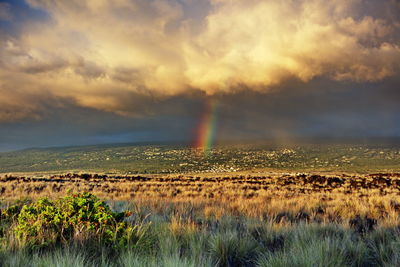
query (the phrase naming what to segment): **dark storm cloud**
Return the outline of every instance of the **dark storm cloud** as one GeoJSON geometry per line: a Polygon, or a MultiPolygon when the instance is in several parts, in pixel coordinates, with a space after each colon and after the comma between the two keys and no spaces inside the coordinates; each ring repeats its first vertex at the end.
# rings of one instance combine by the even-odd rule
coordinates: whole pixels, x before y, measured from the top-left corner
{"type": "Polygon", "coordinates": [[[400,94],[397,88],[400,88],[400,82],[398,78],[394,78],[387,81],[368,84],[362,84],[351,82],[337,82],[324,79],[317,79],[306,83],[298,81],[291,81],[282,86],[276,91],[266,94],[262,94],[249,91],[244,91],[235,95],[225,95],[221,104],[219,132],[221,139],[232,138],[256,138],[284,136],[288,137],[320,135],[349,137],[360,136],[400,136],[400,126],[398,122],[400,118],[400,94]]]}
{"type": "MultiPolygon", "coordinates": [[[[298,137],[327,136],[346,137],[380,137],[400,136],[400,108],[398,104],[400,97],[397,89],[400,85],[400,81],[395,79],[388,81],[365,85],[353,82],[341,82],[317,79],[307,83],[296,80],[289,81],[277,90],[267,93],[244,90],[231,94],[214,95],[218,102],[217,121],[217,137],[218,141],[229,140],[242,140],[271,138],[285,142],[298,137]]],[[[201,116],[205,109],[206,95],[193,94],[173,97],[161,101],[157,99],[142,99],[143,106],[139,105],[138,110],[147,110],[146,114],[140,117],[119,116],[115,114],[76,106],[71,102],[59,103],[52,113],[42,114],[42,120],[9,123],[0,127],[0,149],[35,146],[90,144],[118,142],[155,141],[166,141],[170,140],[191,142],[195,139],[195,135],[201,116]]],[[[128,99],[126,103],[133,101],[128,99]]]]}
{"type": "Polygon", "coordinates": [[[197,118],[202,107],[202,103],[198,98],[188,97],[176,97],[163,101],[147,100],[146,107],[141,113],[147,110],[147,114],[140,117],[129,117],[88,108],[83,108],[75,105],[70,101],[65,101],[52,106],[47,106],[45,110],[52,110],[52,112],[42,113],[40,119],[35,121],[29,120],[14,122],[3,123],[0,129],[0,151],[29,147],[94,144],[103,143],[153,141],[189,141],[193,136],[193,130],[197,125],[197,118]]]}

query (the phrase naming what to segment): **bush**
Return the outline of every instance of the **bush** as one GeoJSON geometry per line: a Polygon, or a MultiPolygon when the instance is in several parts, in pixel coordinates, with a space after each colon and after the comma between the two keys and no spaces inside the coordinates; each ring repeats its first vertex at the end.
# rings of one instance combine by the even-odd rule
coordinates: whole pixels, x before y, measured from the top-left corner
{"type": "Polygon", "coordinates": [[[69,196],[53,201],[46,198],[41,199],[34,203],[23,205],[18,215],[14,228],[14,232],[18,241],[22,244],[38,246],[46,245],[73,240],[84,241],[90,238],[94,238],[101,243],[118,243],[122,245],[126,244],[129,240],[133,232],[134,226],[128,225],[122,220],[130,214],[126,212],[118,213],[113,212],[110,208],[104,201],[100,201],[96,196],[88,193],[76,194],[78,195],[69,196]]]}

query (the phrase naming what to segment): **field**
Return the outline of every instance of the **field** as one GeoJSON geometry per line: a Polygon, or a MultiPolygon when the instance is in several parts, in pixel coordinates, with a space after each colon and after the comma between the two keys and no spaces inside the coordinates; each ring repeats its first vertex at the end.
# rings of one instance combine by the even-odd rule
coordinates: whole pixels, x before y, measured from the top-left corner
{"type": "Polygon", "coordinates": [[[174,173],[233,172],[260,169],[267,169],[304,172],[326,171],[343,172],[357,172],[366,173],[382,171],[389,172],[399,170],[400,154],[400,147],[399,143],[382,145],[350,144],[326,144],[278,145],[271,143],[262,143],[237,145],[239,144],[220,145],[210,150],[205,154],[188,146],[170,144],[148,145],[129,144],[76,147],[42,148],[0,153],[0,173],[19,172],[82,172],[128,174],[145,173],[174,173]]]}
{"type": "Polygon", "coordinates": [[[161,146],[124,146],[33,150],[3,153],[0,160],[4,172],[0,176],[1,211],[0,216],[0,266],[400,266],[400,149],[394,146],[369,147],[360,145],[335,145],[325,146],[312,145],[308,146],[266,148],[258,149],[250,147],[217,148],[204,156],[188,148],[161,146]],[[25,164],[30,158],[31,164],[25,164]]]}

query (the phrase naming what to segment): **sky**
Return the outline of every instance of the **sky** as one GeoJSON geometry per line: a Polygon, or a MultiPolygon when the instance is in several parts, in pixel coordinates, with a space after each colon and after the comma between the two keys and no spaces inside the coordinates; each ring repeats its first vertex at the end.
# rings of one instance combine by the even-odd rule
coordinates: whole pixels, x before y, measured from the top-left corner
{"type": "Polygon", "coordinates": [[[0,0],[0,151],[33,147],[78,145],[123,142],[194,141],[210,100],[217,104],[215,111],[215,136],[217,140],[260,140],[268,138],[287,140],[297,137],[329,136],[334,137],[400,137],[400,2],[396,0],[179,0],[7,0],[0,0]]]}

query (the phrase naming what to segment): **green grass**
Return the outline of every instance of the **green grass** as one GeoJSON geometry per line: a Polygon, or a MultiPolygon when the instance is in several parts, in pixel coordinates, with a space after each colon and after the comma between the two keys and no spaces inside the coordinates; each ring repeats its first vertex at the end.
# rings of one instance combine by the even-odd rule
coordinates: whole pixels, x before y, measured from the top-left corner
{"type": "Polygon", "coordinates": [[[265,145],[232,145],[218,146],[211,150],[205,157],[189,147],[177,145],[112,145],[35,149],[4,153],[0,153],[0,173],[15,172],[57,172],[74,171],[124,173],[164,173],[205,172],[210,171],[214,172],[235,171],[267,168],[298,171],[313,171],[320,170],[331,171],[354,172],[400,171],[400,146],[388,145],[352,145],[348,144],[340,145],[295,145],[287,146],[265,145]]]}
{"type": "MultiPolygon", "coordinates": [[[[279,225],[272,220],[251,218],[240,216],[225,216],[219,219],[204,218],[201,214],[185,213],[178,214],[173,209],[149,214],[146,207],[137,207],[130,217],[125,218],[126,226],[135,229],[140,226],[140,238],[134,238],[134,242],[119,242],[118,238],[111,241],[98,238],[95,234],[82,239],[82,235],[73,235],[68,239],[58,239],[54,242],[31,243],[33,242],[17,243],[18,237],[15,233],[19,223],[18,216],[10,220],[1,217],[2,231],[0,241],[0,266],[30,266],[34,267],[39,266],[250,266],[360,266],[400,266],[400,232],[398,227],[388,228],[378,227],[370,232],[362,233],[352,230],[346,222],[342,224],[324,223],[308,223],[302,222],[285,225],[279,225]]],[[[121,202],[113,205],[119,212],[133,206],[131,203],[121,202]]],[[[76,208],[83,214],[85,205],[76,208]]],[[[46,225],[43,230],[46,233],[46,225]]]]}
{"type": "MultiPolygon", "coordinates": [[[[393,236],[381,243],[373,244],[373,234],[361,238],[357,237],[350,231],[339,226],[333,226],[340,235],[330,233],[325,236],[318,235],[314,230],[324,230],[324,226],[307,225],[280,230],[285,243],[283,247],[274,249],[264,246],[262,238],[258,240],[247,233],[242,233],[231,228],[230,232],[218,231],[211,233],[201,233],[201,240],[193,239],[189,241],[178,238],[169,233],[161,232],[152,233],[164,238],[154,238],[152,247],[144,246],[133,247],[116,250],[112,252],[102,251],[96,253],[89,247],[75,247],[71,245],[40,251],[12,251],[2,250],[0,256],[1,266],[322,266],[399,266],[399,242],[398,237],[393,236]],[[201,250],[197,249],[200,241],[201,250]]],[[[106,250],[110,248],[102,248],[106,250]]]]}

